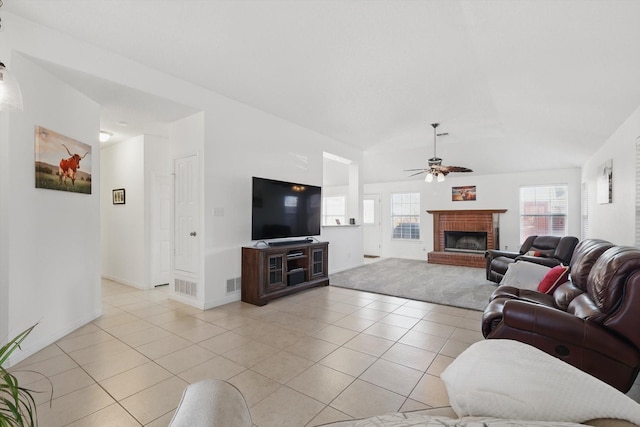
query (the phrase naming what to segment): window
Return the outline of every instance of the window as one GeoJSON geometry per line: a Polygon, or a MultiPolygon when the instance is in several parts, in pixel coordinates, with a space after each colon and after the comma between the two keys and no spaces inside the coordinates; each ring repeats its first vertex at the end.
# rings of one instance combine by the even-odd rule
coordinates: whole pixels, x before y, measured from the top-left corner
{"type": "Polygon", "coordinates": [[[363,202],[363,224],[368,225],[375,224],[375,200],[371,199],[364,199],[363,202]]]}
{"type": "Polygon", "coordinates": [[[345,220],[346,218],[346,200],[345,196],[329,196],[323,198],[323,225],[337,225],[346,224],[345,220]]]}
{"type": "Polygon", "coordinates": [[[588,216],[589,208],[589,199],[588,194],[589,190],[589,186],[587,181],[582,183],[582,189],[581,212],[582,238],[585,239],[590,237],[589,226],[589,214],[588,216]]]}
{"type": "Polygon", "coordinates": [[[391,195],[391,205],[392,239],[407,239],[418,240],[420,237],[420,193],[397,193],[391,195]]]}
{"type": "Polygon", "coordinates": [[[547,185],[545,186],[539,186],[521,187],[520,192],[520,241],[523,242],[528,236],[535,235],[542,235],[563,236],[567,234],[568,190],[568,185],[547,185]]]}

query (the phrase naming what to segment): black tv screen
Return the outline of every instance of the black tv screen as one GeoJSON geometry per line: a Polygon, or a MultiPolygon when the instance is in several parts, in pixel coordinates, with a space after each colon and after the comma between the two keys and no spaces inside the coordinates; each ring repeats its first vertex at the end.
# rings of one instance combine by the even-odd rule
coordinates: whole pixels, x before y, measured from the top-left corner
{"type": "Polygon", "coordinates": [[[258,240],[291,237],[314,236],[320,234],[321,214],[321,187],[303,184],[253,177],[252,206],[252,240],[258,240]]]}

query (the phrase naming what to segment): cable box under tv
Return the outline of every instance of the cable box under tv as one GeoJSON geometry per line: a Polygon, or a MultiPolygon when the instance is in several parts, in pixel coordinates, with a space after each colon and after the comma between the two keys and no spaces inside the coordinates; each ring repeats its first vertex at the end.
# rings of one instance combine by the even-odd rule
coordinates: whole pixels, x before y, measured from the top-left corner
{"type": "Polygon", "coordinates": [[[302,251],[294,251],[296,252],[291,252],[287,253],[287,257],[290,258],[303,256],[304,254],[304,252],[302,251]]]}
{"type": "Polygon", "coordinates": [[[307,271],[303,268],[295,268],[297,269],[293,269],[288,272],[288,286],[291,286],[299,284],[304,282],[305,280],[305,271],[307,271]]]}

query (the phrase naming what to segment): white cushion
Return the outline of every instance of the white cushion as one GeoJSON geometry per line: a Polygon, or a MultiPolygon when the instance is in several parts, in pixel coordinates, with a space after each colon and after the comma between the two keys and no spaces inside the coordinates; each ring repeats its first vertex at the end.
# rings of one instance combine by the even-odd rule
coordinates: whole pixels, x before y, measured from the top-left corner
{"type": "Polygon", "coordinates": [[[507,285],[522,289],[526,289],[537,290],[540,282],[551,268],[538,264],[525,261],[517,261],[517,262],[510,264],[505,274],[500,283],[500,285],[507,285]]]}
{"type": "Polygon", "coordinates": [[[209,378],[192,384],[186,387],[181,400],[168,427],[209,427],[220,426],[249,427],[253,425],[248,406],[241,392],[233,384],[217,379],[209,378]]]}
{"type": "Polygon", "coordinates": [[[440,377],[446,386],[451,406],[458,416],[485,416],[511,419],[583,423],[588,420],[603,418],[613,418],[625,420],[640,425],[640,405],[618,390],[594,377],[534,347],[516,341],[492,339],[475,343],[458,356],[442,373],[440,377]]]}
{"type": "Polygon", "coordinates": [[[372,417],[359,421],[353,421],[347,424],[341,424],[345,427],[579,427],[584,425],[582,424],[571,423],[534,421],[512,420],[500,419],[492,417],[467,417],[455,419],[439,416],[416,415],[409,413],[395,413],[372,417]]]}

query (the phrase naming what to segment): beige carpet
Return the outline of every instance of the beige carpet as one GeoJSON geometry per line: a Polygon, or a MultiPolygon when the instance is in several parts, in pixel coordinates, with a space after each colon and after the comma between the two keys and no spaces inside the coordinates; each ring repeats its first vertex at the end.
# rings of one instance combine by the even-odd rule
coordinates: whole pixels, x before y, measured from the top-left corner
{"type": "Polygon", "coordinates": [[[486,307],[490,295],[497,285],[485,279],[485,270],[480,268],[463,267],[432,264],[422,261],[390,258],[352,269],[330,275],[330,285],[407,298],[469,309],[482,310],[486,307]]]}

